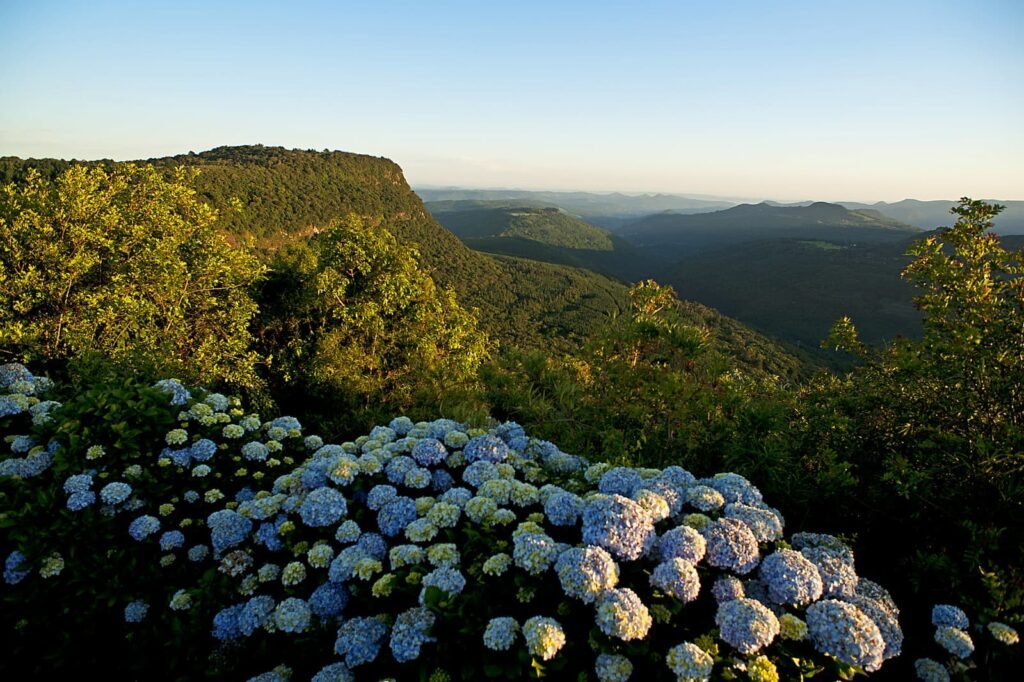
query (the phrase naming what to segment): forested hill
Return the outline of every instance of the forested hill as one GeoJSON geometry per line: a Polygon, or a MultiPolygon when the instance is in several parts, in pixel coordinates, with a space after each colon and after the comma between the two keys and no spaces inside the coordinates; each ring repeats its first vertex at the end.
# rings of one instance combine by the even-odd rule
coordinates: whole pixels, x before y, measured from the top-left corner
{"type": "Polygon", "coordinates": [[[652,261],[651,257],[640,252],[625,240],[604,229],[588,223],[557,207],[511,203],[503,201],[474,201],[428,202],[424,204],[437,221],[454,233],[470,248],[486,253],[513,256],[589,269],[625,281],[637,281],[651,276],[664,263],[652,261]]]}
{"type": "Polygon", "coordinates": [[[767,203],[741,205],[722,211],[690,215],[672,214],[653,215],[621,228],[620,234],[638,246],[653,249],[664,255],[669,253],[681,257],[747,242],[771,239],[801,239],[839,241],[851,243],[898,241],[920,232],[918,228],[901,223],[872,210],[851,210],[836,204],[818,202],[807,206],[774,206],[767,203]]]}
{"type": "MultiPolygon", "coordinates": [[[[214,148],[210,151],[146,160],[158,167],[191,166],[200,169],[195,188],[207,202],[221,209],[224,229],[240,243],[252,244],[268,258],[272,251],[292,239],[303,238],[334,219],[353,213],[390,230],[400,242],[416,245],[424,268],[441,285],[453,288],[462,304],[477,309],[482,329],[503,347],[538,348],[557,351],[578,345],[624,307],[628,295],[625,284],[584,269],[522,258],[492,256],[469,249],[454,234],[437,223],[407,183],[400,167],[389,159],[336,151],[302,151],[256,145],[214,148]],[[241,211],[231,210],[232,199],[241,201],[241,211]]],[[[686,316],[695,323],[708,326],[721,341],[719,348],[745,368],[786,376],[799,372],[802,364],[780,346],[735,322],[695,304],[686,306],[686,316]]],[[[45,177],[55,177],[74,161],[0,157],[0,183],[23,180],[28,168],[37,168],[45,177]]],[[[88,162],[112,166],[112,161],[88,162]]]]}
{"type": "Polygon", "coordinates": [[[548,245],[573,249],[610,251],[614,246],[607,231],[587,223],[556,207],[502,206],[491,206],[471,201],[469,206],[463,206],[461,202],[438,202],[425,204],[427,208],[438,221],[461,238],[505,237],[526,239],[548,245]]]}
{"type": "MultiPolygon", "coordinates": [[[[400,242],[417,246],[423,267],[441,285],[453,288],[462,304],[477,309],[483,328],[502,345],[533,346],[577,342],[598,327],[609,314],[620,309],[626,298],[625,286],[594,273],[540,263],[498,260],[470,249],[432,218],[408,185],[399,166],[388,159],[336,151],[302,151],[256,145],[216,148],[205,152],[146,160],[159,167],[192,166],[201,170],[195,186],[202,197],[221,210],[224,229],[238,241],[253,246],[266,257],[291,239],[305,237],[335,219],[352,213],[390,230],[400,242]],[[230,209],[233,198],[241,202],[241,211],[230,209]]],[[[37,167],[45,176],[55,176],[72,162],[51,159],[25,160],[8,157],[0,160],[0,182],[23,179],[28,167],[37,167]]]]}

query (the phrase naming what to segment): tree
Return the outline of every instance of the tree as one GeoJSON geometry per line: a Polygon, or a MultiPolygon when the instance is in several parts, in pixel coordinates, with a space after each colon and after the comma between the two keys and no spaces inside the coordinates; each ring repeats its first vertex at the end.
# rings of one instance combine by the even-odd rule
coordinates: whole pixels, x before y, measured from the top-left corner
{"type": "Polygon", "coordinates": [[[25,182],[4,187],[0,193],[0,354],[23,361],[62,361],[97,357],[148,375],[178,376],[210,385],[223,381],[238,386],[253,385],[255,360],[248,326],[257,309],[247,290],[262,275],[262,269],[250,255],[230,247],[217,230],[218,213],[198,199],[191,185],[196,175],[179,168],[166,177],[151,166],[125,164],[108,171],[100,167],[72,166],[50,182],[31,170],[25,182]]]}
{"type": "Polygon", "coordinates": [[[439,289],[422,267],[416,248],[399,244],[393,235],[381,226],[369,226],[354,215],[333,223],[313,238],[293,243],[278,253],[262,295],[266,310],[260,324],[261,343],[283,385],[278,387],[297,400],[312,393],[325,402],[320,407],[338,416],[338,408],[379,413],[407,409],[425,400],[434,404],[474,382],[478,365],[487,354],[488,336],[479,329],[475,316],[460,306],[451,290],[439,289]]]}
{"type": "Polygon", "coordinates": [[[809,439],[819,453],[837,453],[854,467],[859,483],[848,492],[856,500],[840,512],[850,513],[846,524],[856,528],[880,554],[901,558],[894,570],[905,571],[923,599],[939,597],[928,588],[942,584],[941,593],[959,591],[958,598],[989,618],[1020,620],[1024,603],[1024,527],[1019,523],[1024,501],[1024,253],[1005,250],[990,228],[1001,207],[965,198],[951,211],[958,217],[953,227],[917,242],[908,252],[914,259],[902,274],[921,291],[914,301],[923,314],[924,336],[919,340],[901,339],[876,352],[858,343],[852,322],[844,318],[833,329],[832,342],[860,353],[866,362],[845,378],[821,383],[808,392],[803,408],[809,439]]]}

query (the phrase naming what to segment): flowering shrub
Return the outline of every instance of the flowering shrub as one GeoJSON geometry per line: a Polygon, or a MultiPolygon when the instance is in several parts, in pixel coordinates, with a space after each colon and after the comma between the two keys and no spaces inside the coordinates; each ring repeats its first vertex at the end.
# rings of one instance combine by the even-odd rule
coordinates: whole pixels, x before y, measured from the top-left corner
{"type": "MultiPolygon", "coordinates": [[[[116,654],[120,669],[150,670],[156,662],[188,672],[283,680],[291,670],[299,679],[522,678],[539,675],[596,679],[793,679],[823,671],[827,679],[877,670],[903,647],[898,610],[886,590],[856,573],[852,549],[833,536],[799,532],[786,541],[783,520],[749,481],[731,472],[700,479],[676,465],[661,469],[610,468],[532,438],[512,422],[483,431],[448,420],[414,423],[402,417],[340,446],[303,433],[300,422],[290,416],[264,421],[222,395],[191,391],[173,380],[35,410],[49,386],[17,365],[0,368],[1,427],[12,452],[0,464],[5,503],[0,544],[5,561],[4,624],[25,664],[47,669],[41,654],[57,631],[92,632],[93,660],[116,654]]],[[[941,631],[963,627],[951,607],[937,611],[941,631]]],[[[939,643],[959,653],[967,644],[947,632],[939,643]]],[[[1017,634],[995,624],[992,636],[1007,642],[1017,634]]]]}

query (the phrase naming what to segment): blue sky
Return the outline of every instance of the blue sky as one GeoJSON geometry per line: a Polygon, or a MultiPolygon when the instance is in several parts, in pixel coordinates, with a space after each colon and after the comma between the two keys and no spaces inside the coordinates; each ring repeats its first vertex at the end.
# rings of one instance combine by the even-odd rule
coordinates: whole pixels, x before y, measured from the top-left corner
{"type": "Polygon", "coordinates": [[[674,192],[754,198],[856,200],[976,197],[1024,199],[1024,2],[1006,1],[692,2],[443,2],[172,2],[0,0],[0,155],[133,159],[247,143],[352,151],[394,158],[413,184],[674,192]]]}

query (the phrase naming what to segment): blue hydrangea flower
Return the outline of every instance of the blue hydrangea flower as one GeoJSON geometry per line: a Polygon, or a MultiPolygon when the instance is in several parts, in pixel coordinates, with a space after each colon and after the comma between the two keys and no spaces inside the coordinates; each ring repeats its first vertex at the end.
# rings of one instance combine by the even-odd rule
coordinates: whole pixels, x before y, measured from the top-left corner
{"type": "Polygon", "coordinates": [[[206,559],[209,555],[209,547],[203,543],[192,547],[188,550],[187,555],[189,560],[195,562],[200,562],[206,559]]]}
{"type": "Polygon", "coordinates": [[[472,492],[465,488],[461,487],[455,487],[444,492],[437,500],[450,503],[463,509],[468,501],[473,498],[472,492]]]}
{"type": "Polygon", "coordinates": [[[415,467],[407,471],[404,480],[404,486],[411,488],[421,490],[430,486],[433,479],[430,470],[419,467],[415,467]]]}
{"type": "Polygon", "coordinates": [[[932,659],[924,658],[915,661],[914,667],[917,678],[925,682],[950,682],[950,676],[945,666],[932,659]]]}
{"type": "Polygon", "coordinates": [[[551,524],[558,526],[572,526],[576,524],[585,506],[583,501],[578,495],[565,491],[560,491],[548,497],[544,505],[544,512],[551,524]]]}
{"type": "Polygon", "coordinates": [[[431,487],[436,492],[442,493],[452,488],[455,484],[455,480],[449,472],[443,469],[438,469],[433,471],[431,478],[431,487]]]}
{"type": "Polygon", "coordinates": [[[241,634],[239,628],[239,616],[242,610],[242,605],[234,605],[221,610],[214,616],[212,633],[213,637],[220,641],[229,641],[239,638],[241,634]]]}
{"type": "Polygon", "coordinates": [[[84,491],[71,494],[67,500],[66,506],[71,511],[80,511],[94,504],[96,500],[96,493],[92,491],[84,491]]]}
{"type": "Polygon", "coordinates": [[[407,610],[398,615],[392,628],[390,646],[394,659],[400,663],[411,661],[419,657],[421,647],[424,643],[435,641],[435,638],[428,635],[428,631],[433,627],[436,619],[435,615],[428,609],[420,607],[416,607],[407,610]]]}
{"type": "Polygon", "coordinates": [[[105,485],[100,492],[100,499],[104,504],[115,505],[125,501],[132,493],[132,488],[129,484],[122,482],[112,482],[105,485]]]}
{"type": "Polygon", "coordinates": [[[687,490],[686,495],[686,502],[695,508],[703,512],[710,512],[721,508],[725,503],[724,497],[716,489],[703,485],[694,485],[687,490]]]}
{"type": "Polygon", "coordinates": [[[823,583],[823,591],[825,596],[832,597],[845,597],[854,595],[859,580],[854,567],[852,553],[842,550],[823,545],[801,548],[800,553],[817,567],[823,583]]]}
{"type": "Polygon", "coordinates": [[[339,628],[335,644],[335,653],[344,658],[347,666],[351,668],[373,662],[378,656],[381,644],[387,633],[388,627],[382,622],[374,618],[358,617],[344,621],[339,628]]]}
{"type": "Polygon", "coordinates": [[[535,616],[524,622],[522,630],[530,654],[545,660],[551,660],[564,645],[566,641],[566,635],[561,625],[554,618],[535,616]]]}
{"type": "Polygon", "coordinates": [[[712,587],[712,593],[718,603],[743,598],[745,594],[743,583],[737,577],[726,575],[717,578],[712,587]]]}
{"type": "Polygon", "coordinates": [[[1006,645],[1013,645],[1019,643],[1020,639],[1019,633],[1012,627],[1002,622],[996,621],[990,621],[986,627],[994,639],[1006,645]]]}
{"type": "Polygon", "coordinates": [[[936,629],[934,637],[935,641],[944,649],[957,658],[964,659],[968,658],[974,651],[974,644],[969,634],[965,631],[961,629],[947,626],[941,626],[936,629]]]}
{"type": "Polygon", "coordinates": [[[373,511],[378,511],[385,505],[395,500],[398,496],[397,489],[390,485],[376,485],[369,491],[366,502],[366,506],[373,511]]]}
{"type": "Polygon", "coordinates": [[[428,438],[418,441],[412,450],[411,454],[414,460],[421,466],[436,466],[445,460],[448,455],[447,447],[440,441],[433,438],[428,438]]]}
{"type": "Polygon", "coordinates": [[[663,562],[654,568],[649,580],[652,586],[684,603],[690,602],[697,598],[700,591],[700,580],[694,564],[684,559],[674,558],[663,562]]]}
{"type": "Polygon", "coordinates": [[[514,546],[513,557],[516,565],[532,575],[539,575],[545,572],[557,559],[560,551],[558,545],[551,537],[541,533],[519,533],[513,538],[514,546]]]}
{"type": "Polygon", "coordinates": [[[275,612],[276,604],[273,598],[268,595],[259,595],[253,597],[241,607],[237,615],[237,626],[240,633],[246,636],[250,636],[259,628],[264,626],[275,612]]]}
{"type": "Polygon", "coordinates": [[[742,654],[753,654],[770,644],[780,632],[780,624],[775,614],[757,600],[741,598],[720,603],[715,619],[720,631],[720,638],[742,654]]]}
{"type": "Polygon", "coordinates": [[[403,416],[393,419],[387,426],[394,431],[397,436],[405,436],[413,428],[414,424],[408,417],[403,416]]]}
{"type": "Polygon", "coordinates": [[[173,530],[163,533],[159,540],[161,549],[164,551],[169,551],[183,546],[185,539],[184,534],[179,530],[173,530]]]}
{"type": "Polygon", "coordinates": [[[639,472],[634,469],[626,467],[615,467],[604,473],[599,481],[598,488],[601,492],[608,494],[617,494],[630,498],[643,482],[643,479],[639,472]]]}
{"type": "Polygon", "coordinates": [[[704,558],[707,546],[704,537],[696,530],[688,526],[680,526],[669,530],[659,537],[657,543],[657,552],[662,561],[678,558],[684,559],[694,564],[698,563],[704,558]]]}
{"type": "Polygon", "coordinates": [[[371,558],[367,552],[357,545],[354,545],[341,550],[332,562],[328,570],[328,577],[330,581],[338,583],[344,582],[350,579],[353,573],[356,563],[364,559],[371,558]]]}
{"type": "Polygon", "coordinates": [[[254,441],[244,444],[241,450],[242,455],[246,460],[260,462],[266,461],[270,452],[267,446],[261,442],[257,441],[254,441]]]}
{"type": "Polygon", "coordinates": [[[584,510],[582,537],[584,543],[603,547],[619,559],[634,560],[647,553],[657,538],[653,521],[647,512],[636,502],[620,495],[612,495],[590,501],[584,510]]]}
{"type": "Polygon", "coordinates": [[[191,399],[191,394],[177,379],[165,379],[155,383],[154,387],[166,393],[172,394],[171,405],[184,405],[187,401],[191,399]]]}
{"type": "Polygon", "coordinates": [[[945,604],[938,604],[933,607],[931,618],[932,624],[938,627],[944,626],[962,629],[968,628],[970,624],[967,616],[965,612],[957,606],[945,604]]]}
{"type": "Polygon", "coordinates": [[[817,567],[797,551],[786,549],[780,549],[765,557],[760,567],[760,576],[766,585],[768,598],[775,604],[788,604],[803,606],[821,597],[823,592],[823,584],[817,567]]]}
{"type": "Polygon", "coordinates": [[[739,503],[728,503],[725,507],[725,516],[729,518],[735,518],[745,523],[759,542],[770,542],[781,539],[783,535],[783,522],[781,516],[774,510],[756,507],[739,503]]]}
{"type": "Polygon", "coordinates": [[[599,654],[595,661],[595,672],[599,682],[627,682],[631,676],[633,671],[633,666],[629,659],[622,655],[606,654],[599,654]]]}
{"type": "Polygon", "coordinates": [[[439,567],[423,576],[421,584],[422,588],[420,595],[420,604],[424,605],[427,587],[434,587],[452,596],[459,594],[463,591],[466,585],[466,580],[462,573],[455,568],[447,567],[439,567]]]}
{"type": "Polygon", "coordinates": [[[670,649],[666,655],[666,664],[676,675],[678,680],[686,682],[705,682],[711,678],[714,662],[711,656],[695,644],[689,642],[685,642],[670,649]]]}
{"type": "Polygon", "coordinates": [[[215,552],[219,554],[225,549],[238,545],[246,538],[251,531],[253,525],[252,521],[233,510],[224,509],[211,513],[207,518],[207,525],[210,530],[212,543],[215,552]]]}
{"type": "Polygon", "coordinates": [[[506,651],[514,644],[519,630],[519,624],[514,618],[508,617],[497,617],[491,619],[488,623],[483,634],[483,644],[489,649],[496,651],[506,651]]]}
{"type": "Polygon", "coordinates": [[[342,585],[331,582],[326,582],[317,587],[309,598],[309,605],[313,613],[323,619],[339,616],[348,603],[349,593],[342,585]]]}
{"type": "Polygon", "coordinates": [[[902,651],[904,636],[896,615],[886,607],[883,603],[859,594],[854,595],[843,599],[858,608],[876,624],[885,643],[885,649],[882,655],[885,660],[898,656],[902,651]]]}
{"type": "Polygon", "coordinates": [[[877,626],[866,614],[854,605],[833,599],[824,599],[811,604],[806,611],[806,620],[808,637],[818,651],[830,655],[847,664],[861,667],[870,672],[878,670],[882,663],[885,643],[877,626]]]}
{"type": "Polygon", "coordinates": [[[388,550],[388,546],[386,541],[380,534],[374,533],[363,533],[357,541],[356,546],[357,547],[371,557],[378,560],[383,560],[387,554],[388,550]]]}
{"type": "Polygon", "coordinates": [[[274,613],[275,624],[279,630],[291,633],[297,633],[305,631],[309,626],[311,618],[311,612],[309,606],[305,600],[291,596],[278,604],[274,613]]]}
{"type": "Polygon", "coordinates": [[[5,561],[4,579],[7,584],[12,585],[19,583],[31,572],[26,566],[27,562],[27,557],[21,552],[16,550],[9,553],[5,561]]]}
{"type": "Polygon", "coordinates": [[[347,513],[347,506],[345,498],[341,492],[329,487],[322,487],[310,492],[299,509],[300,516],[304,524],[311,527],[323,527],[335,524],[347,513]]]}
{"type": "Polygon", "coordinates": [[[566,595],[579,599],[586,603],[593,603],[602,592],[613,587],[618,583],[619,569],[611,555],[604,549],[594,546],[589,546],[582,548],[570,548],[560,554],[555,566],[562,588],[566,595]]]}
{"type": "Polygon", "coordinates": [[[603,592],[596,601],[596,623],[605,635],[627,641],[644,638],[652,625],[653,621],[649,611],[635,592],[628,588],[611,588],[603,592]]]}
{"type": "Polygon", "coordinates": [[[132,538],[140,542],[147,537],[159,531],[160,527],[160,520],[150,515],[144,515],[135,519],[129,526],[129,533],[132,538]]]}
{"type": "Polygon", "coordinates": [[[269,428],[279,428],[285,430],[286,432],[297,431],[301,431],[302,429],[301,423],[295,417],[287,416],[282,416],[274,419],[269,423],[269,428]]]}
{"type": "Polygon", "coordinates": [[[311,682],[355,682],[355,677],[345,664],[340,662],[327,665],[314,675],[311,682]]]}
{"type": "Polygon", "coordinates": [[[742,575],[751,572],[759,563],[759,549],[757,540],[746,524],[736,519],[722,518],[705,527],[702,533],[707,543],[706,560],[712,566],[728,570],[742,575]]]}
{"type": "Polygon", "coordinates": [[[278,532],[285,519],[283,515],[271,522],[265,522],[260,525],[254,535],[255,541],[272,551],[280,551],[284,546],[279,537],[278,532]]]}
{"type": "Polygon", "coordinates": [[[191,449],[191,457],[197,461],[201,462],[205,462],[211,459],[216,453],[218,448],[215,442],[204,438],[192,444],[191,449]]]}
{"type": "Polygon", "coordinates": [[[700,482],[713,488],[721,494],[727,503],[740,503],[752,505],[762,501],[762,496],[759,490],[755,487],[744,477],[734,473],[718,473],[710,479],[705,479],[700,482]]]}
{"type": "Polygon", "coordinates": [[[353,520],[349,519],[341,523],[335,533],[335,538],[338,542],[346,544],[356,542],[360,536],[362,532],[358,524],[353,520]]]}
{"type": "Polygon", "coordinates": [[[406,474],[417,465],[415,460],[402,454],[391,459],[385,467],[385,474],[390,483],[396,485],[400,485],[404,483],[406,474]]]}
{"type": "Polygon", "coordinates": [[[140,600],[130,602],[125,608],[124,613],[124,620],[128,623],[140,623],[145,617],[149,609],[149,605],[145,602],[140,600]]]}
{"type": "Polygon", "coordinates": [[[76,493],[80,493],[89,491],[93,482],[93,477],[88,474],[76,474],[67,478],[64,484],[63,488],[65,492],[70,495],[76,493]]]}
{"type": "Polygon", "coordinates": [[[463,480],[474,488],[478,488],[486,481],[499,478],[498,470],[494,463],[486,460],[480,460],[467,466],[462,475],[463,480]]]}
{"type": "Polygon", "coordinates": [[[479,461],[495,462],[502,462],[508,457],[509,453],[508,445],[498,437],[490,435],[483,435],[472,438],[467,444],[463,450],[467,462],[472,463],[479,461]]]}

